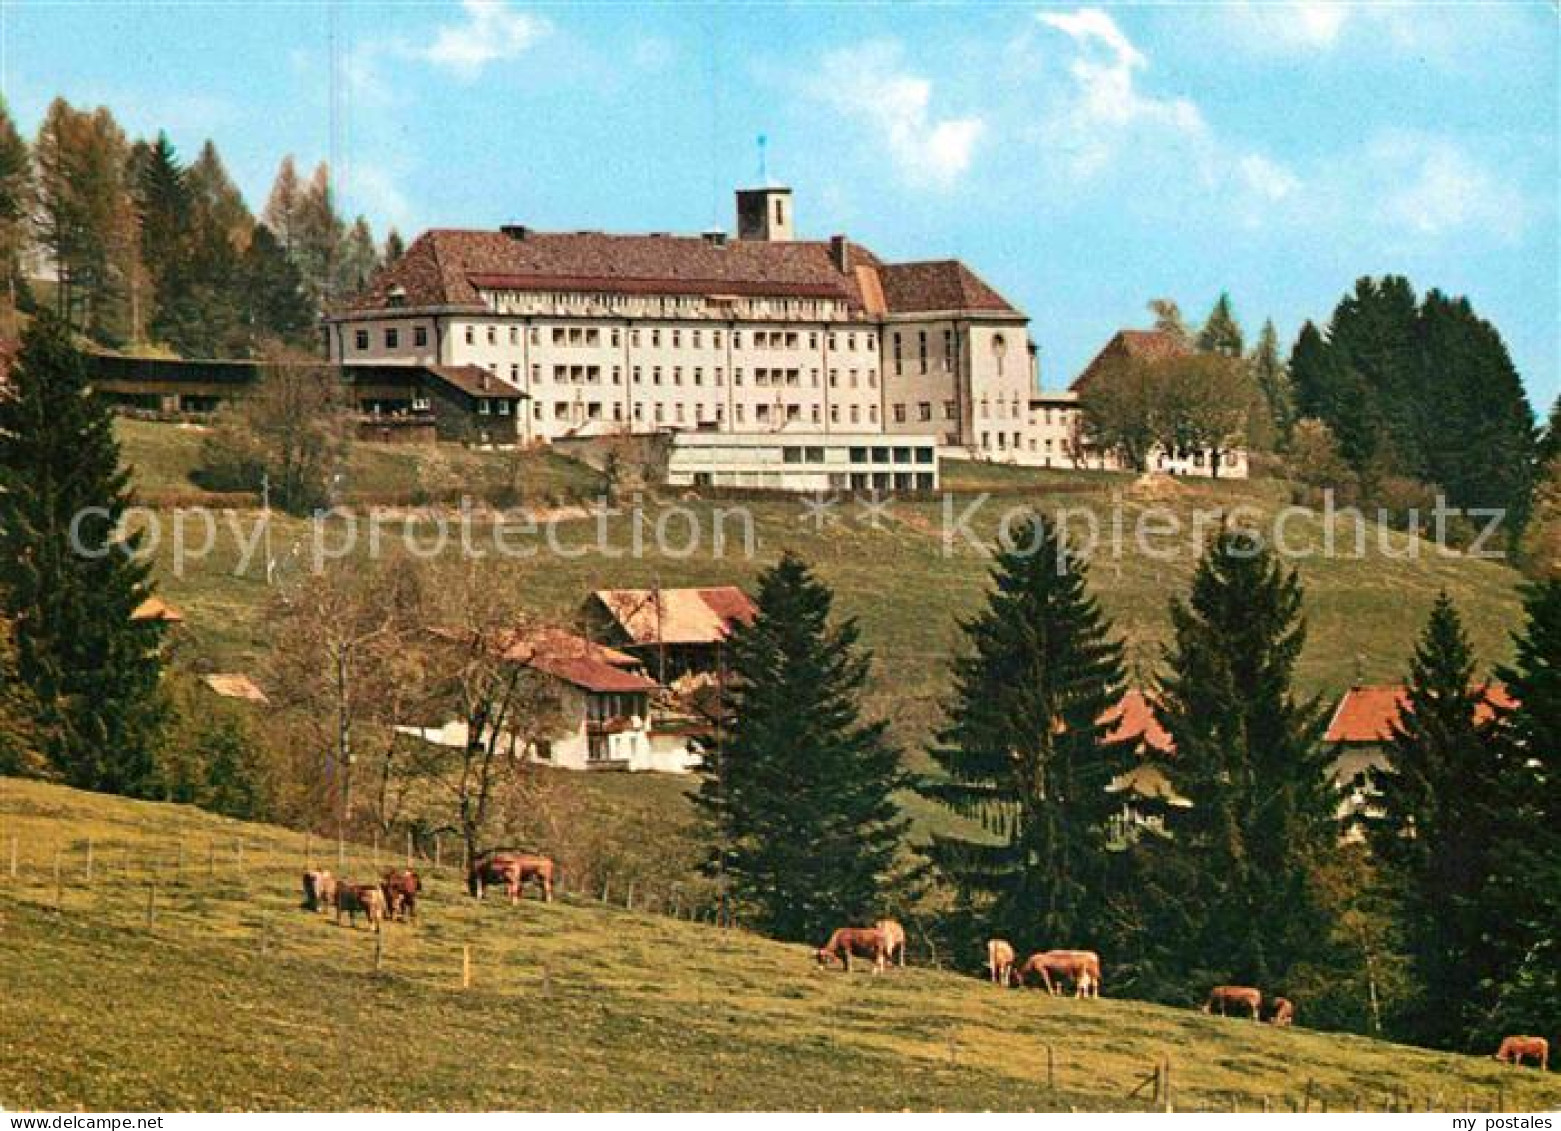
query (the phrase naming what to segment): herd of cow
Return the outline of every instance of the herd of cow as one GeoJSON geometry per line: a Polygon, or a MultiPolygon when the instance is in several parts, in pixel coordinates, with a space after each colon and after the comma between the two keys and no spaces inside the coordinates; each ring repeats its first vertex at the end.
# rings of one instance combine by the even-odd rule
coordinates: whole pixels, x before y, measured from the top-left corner
{"type": "MultiPolygon", "coordinates": [[[[302,880],[305,907],[315,912],[334,910],[338,925],[345,913],[352,928],[361,913],[377,932],[385,921],[415,920],[422,886],[419,875],[411,869],[392,869],[376,884],[339,881],[327,870],[306,870],[302,880]]],[[[1086,950],[1052,950],[1037,952],[1019,965],[1014,947],[1002,938],[988,941],[986,969],[994,986],[1023,987],[1035,980],[1051,995],[1059,994],[1066,983],[1076,998],[1097,998],[1101,987],[1101,963],[1097,953],[1086,950]]],[[[467,893],[481,900],[489,887],[503,887],[512,904],[519,902],[526,881],[536,882],[545,901],[553,901],[556,862],[542,855],[496,850],[476,857],[467,870],[467,893]]],[[[871,927],[839,927],[813,955],[821,967],[837,963],[849,974],[853,957],[870,959],[875,975],[890,965],[905,966],[906,933],[900,922],[882,918],[871,927]]],[[[1254,987],[1219,985],[1211,990],[1201,1011],[1220,1015],[1243,1014],[1281,1027],[1293,1024],[1295,1013],[1294,1003],[1282,996],[1267,998],[1254,987]]],[[[1521,1066],[1529,1057],[1548,1070],[1548,1042],[1542,1037],[1508,1036],[1495,1055],[1499,1061],[1521,1066]]]]}

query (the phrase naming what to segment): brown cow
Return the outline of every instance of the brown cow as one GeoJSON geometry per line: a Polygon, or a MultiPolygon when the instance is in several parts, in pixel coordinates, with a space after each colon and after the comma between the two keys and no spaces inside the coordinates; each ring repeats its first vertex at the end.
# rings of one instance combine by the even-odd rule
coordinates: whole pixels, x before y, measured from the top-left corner
{"type": "Polygon", "coordinates": [[[840,961],[846,973],[850,972],[852,954],[873,959],[873,974],[881,973],[885,967],[887,955],[887,944],[882,931],[876,927],[843,927],[835,929],[826,944],[815,951],[815,958],[820,966],[828,966],[832,959],[840,961]]]}
{"type": "Polygon", "coordinates": [[[541,883],[545,902],[551,902],[553,897],[553,883],[556,865],[550,858],[534,854],[495,852],[478,857],[468,870],[468,892],[479,900],[484,898],[487,885],[503,883],[512,904],[518,903],[525,880],[534,879],[541,883]]]}
{"type": "Polygon", "coordinates": [[[991,939],[987,945],[987,966],[991,982],[996,985],[1008,986],[1013,979],[1016,954],[1011,944],[1002,939],[991,939]]]}
{"type": "Polygon", "coordinates": [[[1212,989],[1202,1009],[1204,1013],[1216,1012],[1225,1017],[1233,1006],[1248,1010],[1253,1020],[1259,1020],[1262,1001],[1262,994],[1258,989],[1240,986],[1220,985],[1212,989]]]}
{"type": "Polygon", "coordinates": [[[319,870],[312,870],[303,872],[302,881],[304,900],[304,907],[311,911],[322,912],[334,905],[337,882],[329,871],[319,870]]]}
{"type": "Polygon", "coordinates": [[[875,925],[884,937],[887,960],[903,968],[905,964],[906,933],[902,925],[893,919],[881,919],[875,925]]]}
{"type": "Polygon", "coordinates": [[[1516,1066],[1522,1066],[1525,1056],[1534,1058],[1541,1070],[1548,1070],[1548,1041],[1542,1037],[1519,1035],[1509,1035],[1503,1039],[1495,1056],[1496,1060],[1516,1066]]]}
{"type": "Polygon", "coordinates": [[[1293,1003],[1285,997],[1278,996],[1269,1000],[1263,1008],[1263,1012],[1268,1023],[1278,1027],[1292,1026],[1295,1012],[1293,1003]]]}
{"type": "Polygon", "coordinates": [[[402,919],[412,921],[416,919],[416,906],[421,887],[420,877],[415,871],[408,869],[392,869],[383,875],[381,886],[386,902],[388,916],[391,920],[402,919]]]}
{"type": "Polygon", "coordinates": [[[1047,992],[1054,995],[1059,992],[1058,985],[1053,982],[1053,975],[1069,980],[1073,985],[1075,997],[1097,997],[1102,982],[1099,956],[1095,952],[1082,950],[1054,950],[1033,954],[1018,971],[1018,982],[1022,986],[1030,974],[1038,974],[1047,992]]]}
{"type": "Polygon", "coordinates": [[[383,891],[376,884],[355,884],[343,882],[336,887],[336,921],[339,926],[343,912],[347,913],[350,925],[355,929],[357,913],[364,913],[376,932],[380,931],[386,912],[386,903],[383,891]]]}

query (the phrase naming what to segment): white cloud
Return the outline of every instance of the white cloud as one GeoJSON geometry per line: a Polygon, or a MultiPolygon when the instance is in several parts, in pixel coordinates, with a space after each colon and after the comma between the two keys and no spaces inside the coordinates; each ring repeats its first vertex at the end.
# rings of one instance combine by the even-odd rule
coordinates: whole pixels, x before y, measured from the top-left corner
{"type": "Polygon", "coordinates": [[[1470,230],[1492,234],[1508,242],[1518,239],[1527,223],[1527,204],[1517,190],[1449,139],[1403,135],[1377,142],[1367,153],[1369,179],[1378,189],[1382,219],[1402,230],[1422,237],[1438,237],[1470,230]]]}
{"type": "Polygon", "coordinates": [[[948,189],[968,171],[976,147],[987,127],[979,116],[937,118],[932,111],[932,82],[905,68],[899,44],[880,42],[832,52],[825,57],[812,91],[842,114],[866,125],[882,137],[902,176],[910,182],[948,189]]]}
{"type": "Polygon", "coordinates": [[[514,11],[502,0],[463,0],[464,22],[439,27],[433,42],[423,54],[428,61],[448,69],[464,80],[474,80],[489,63],[515,58],[534,44],[548,29],[547,21],[528,13],[514,11]]]}
{"type": "Polygon", "coordinates": [[[1070,12],[1040,12],[1038,22],[1069,37],[1077,52],[1066,68],[1071,82],[1047,109],[1046,139],[1058,147],[1058,157],[1077,179],[1088,180],[1126,166],[1136,174],[1149,176],[1166,188],[1188,181],[1215,195],[1248,227],[1264,223],[1266,210],[1295,195],[1301,184],[1299,176],[1275,159],[1262,153],[1245,151],[1220,139],[1196,103],[1186,97],[1157,95],[1143,90],[1139,80],[1151,64],[1104,9],[1085,8],[1070,12]]]}
{"type": "Polygon", "coordinates": [[[1293,52],[1313,52],[1330,50],[1339,43],[1354,13],[1352,5],[1336,0],[1306,0],[1302,2],[1280,3],[1241,0],[1225,6],[1222,10],[1231,29],[1250,46],[1272,51],[1293,52]]]}

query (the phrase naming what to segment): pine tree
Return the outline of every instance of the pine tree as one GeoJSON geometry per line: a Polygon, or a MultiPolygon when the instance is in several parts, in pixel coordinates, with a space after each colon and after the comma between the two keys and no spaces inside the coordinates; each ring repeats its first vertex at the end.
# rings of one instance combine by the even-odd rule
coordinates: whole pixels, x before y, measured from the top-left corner
{"type": "MultiPolygon", "coordinates": [[[[27,224],[32,208],[32,187],[31,164],[27,146],[17,130],[4,99],[0,96],[0,309],[16,311],[22,297],[21,256],[26,244],[27,224]]],[[[0,321],[0,334],[9,329],[4,321],[0,321]]]]}
{"type": "Polygon", "coordinates": [[[1063,546],[1050,522],[1038,514],[1016,528],[1010,547],[998,549],[985,608],[962,626],[970,650],[954,662],[954,695],[932,756],[946,776],[922,783],[919,789],[961,815],[981,822],[998,841],[941,835],[933,841],[933,860],[955,883],[966,922],[955,925],[961,946],[972,944],[979,928],[1023,944],[1065,947],[1099,943],[1107,880],[1105,853],[1108,821],[1120,805],[1105,788],[1128,765],[1129,753],[1108,742],[1108,720],[1125,690],[1121,646],[1088,588],[1086,561],[1063,546]]]}
{"type": "Polygon", "coordinates": [[[179,328],[189,322],[200,320],[203,312],[195,308],[198,301],[197,282],[193,275],[192,244],[193,205],[186,172],[166,134],[160,133],[154,143],[137,142],[130,154],[130,185],[140,230],[141,260],[151,283],[153,313],[143,319],[155,339],[178,345],[179,328]]]}
{"type": "Polygon", "coordinates": [[[1163,963],[1207,963],[1198,976],[1279,988],[1326,927],[1316,886],[1316,865],[1330,853],[1337,837],[1329,762],[1318,746],[1323,716],[1316,700],[1299,701],[1293,687],[1294,669],[1304,644],[1303,593],[1297,576],[1252,534],[1227,528],[1213,538],[1198,566],[1187,598],[1170,603],[1174,639],[1158,694],[1158,712],[1176,747],[1174,775],[1177,790],[1193,803],[1170,823],[1174,841],[1167,867],[1183,870],[1191,891],[1180,922],[1159,940],[1163,963]]]}
{"type": "Polygon", "coordinates": [[[1272,434],[1278,446],[1283,446],[1288,439],[1295,420],[1293,397],[1289,374],[1280,353],[1279,339],[1272,320],[1265,320],[1258,341],[1248,359],[1250,369],[1262,394],[1272,434]]]}
{"type": "Polygon", "coordinates": [[[1393,872],[1401,888],[1406,943],[1418,988],[1400,1023],[1404,1035],[1444,1048],[1460,1045],[1492,1003],[1494,965],[1482,897],[1495,864],[1494,851],[1503,821],[1503,767],[1493,725],[1479,713],[1486,689],[1475,683],[1473,653],[1457,611],[1444,592],[1437,599],[1411,661],[1404,702],[1386,753],[1387,766],[1377,773],[1380,815],[1367,826],[1374,854],[1393,872]]]}
{"type": "Polygon", "coordinates": [[[298,229],[303,190],[293,157],[289,153],[281,162],[261,218],[290,257],[295,253],[299,236],[298,229]]]}
{"type": "Polygon", "coordinates": [[[392,265],[402,258],[405,253],[405,243],[398,230],[392,227],[386,237],[381,257],[382,263],[386,266],[392,265]]]}
{"type": "Polygon", "coordinates": [[[1496,328],[1476,314],[1466,298],[1451,298],[1433,289],[1423,299],[1417,328],[1420,406],[1423,476],[1441,486],[1452,504],[1461,508],[1499,508],[1505,512],[1508,536],[1518,537],[1527,518],[1535,482],[1534,415],[1520,377],[1496,328]]]}
{"type": "Polygon", "coordinates": [[[749,924],[779,938],[819,940],[837,925],[867,922],[886,910],[887,888],[905,826],[891,794],[903,783],[896,753],[884,738],[885,723],[861,723],[859,701],[871,660],[859,647],[855,620],[831,623],[832,594],[801,560],[789,553],[760,577],[755,620],[735,630],[726,645],[732,724],[719,756],[711,754],[699,797],[720,842],[712,864],[725,875],[731,894],[749,924]]]}
{"type": "Polygon", "coordinates": [[[104,344],[119,345],[137,336],[140,330],[135,287],[139,263],[134,212],[128,186],[128,142],[107,108],[79,112],[57,97],[48,109],[33,148],[39,239],[59,275],[56,308],[70,323],[104,344]]]}
{"type": "Polygon", "coordinates": [[[1204,323],[1197,337],[1197,346],[1201,351],[1220,354],[1232,358],[1240,358],[1244,351],[1243,333],[1235,316],[1228,294],[1222,292],[1204,323]]]}
{"type": "Polygon", "coordinates": [[[12,374],[13,395],[0,400],[0,611],[14,625],[18,678],[35,701],[40,745],[53,768],[71,785],[136,795],[155,788],[153,759],[160,668],[158,623],[133,619],[131,614],[148,593],[148,564],[131,558],[139,539],[112,540],[128,504],[127,473],[121,466],[108,408],[91,394],[84,359],[72,346],[64,323],[44,312],[30,325],[12,374]]]}
{"type": "Polygon", "coordinates": [[[371,277],[380,265],[379,253],[367,220],[360,215],[347,233],[343,242],[334,293],[343,296],[353,295],[363,290],[371,277]]]}
{"type": "Polygon", "coordinates": [[[267,226],[257,223],[239,266],[241,303],[239,315],[246,351],[257,354],[268,341],[298,346],[306,345],[314,324],[313,313],[297,270],[267,226]]]}
{"type": "Polygon", "coordinates": [[[1561,577],[1531,584],[1525,592],[1525,625],[1515,640],[1515,660],[1496,672],[1516,706],[1505,719],[1500,738],[1512,784],[1499,846],[1494,855],[1494,875],[1485,904],[1487,920],[1499,932],[1496,1006],[1478,1037],[1487,1041],[1504,1033],[1542,1031],[1548,1020],[1561,1015],[1561,739],[1561,577]]]}

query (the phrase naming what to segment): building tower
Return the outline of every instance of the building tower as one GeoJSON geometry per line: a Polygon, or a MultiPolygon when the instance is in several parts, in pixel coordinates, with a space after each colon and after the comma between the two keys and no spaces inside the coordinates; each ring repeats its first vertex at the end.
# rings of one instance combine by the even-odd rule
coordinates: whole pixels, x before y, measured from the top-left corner
{"type": "Polygon", "coordinates": [[[737,214],[737,231],[739,239],[773,242],[790,242],[793,238],[792,189],[779,186],[766,186],[757,188],[741,189],[736,191],[737,214]]]}

